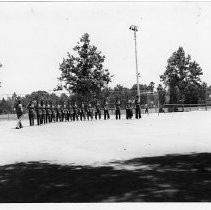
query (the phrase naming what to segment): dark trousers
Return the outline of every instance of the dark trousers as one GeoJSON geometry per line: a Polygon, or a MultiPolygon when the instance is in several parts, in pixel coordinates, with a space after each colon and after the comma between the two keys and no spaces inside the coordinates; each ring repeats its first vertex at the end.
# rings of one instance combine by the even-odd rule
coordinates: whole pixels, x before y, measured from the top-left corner
{"type": "Polygon", "coordinates": [[[34,115],[29,114],[29,122],[30,126],[34,126],[34,115]]]}
{"type": "Polygon", "coordinates": [[[115,113],[116,117],[116,121],[118,119],[121,119],[121,113],[120,109],[116,109],[115,113]]]}
{"type": "Polygon", "coordinates": [[[93,113],[89,111],[87,113],[87,117],[88,121],[90,118],[92,121],[93,117],[93,113]]]}
{"type": "Polygon", "coordinates": [[[49,115],[47,113],[45,116],[46,120],[46,123],[49,123],[49,115]]]}
{"type": "Polygon", "coordinates": [[[56,122],[60,121],[59,120],[59,114],[57,112],[56,117],[56,122]]]}
{"type": "Polygon", "coordinates": [[[42,120],[43,124],[44,124],[48,123],[46,121],[47,117],[46,119],[46,114],[43,114],[42,116],[42,120]]]}
{"type": "Polygon", "coordinates": [[[73,113],[69,113],[69,121],[72,121],[73,119],[73,113]]]}
{"type": "Polygon", "coordinates": [[[126,119],[131,119],[133,116],[133,110],[131,109],[126,109],[126,119]]]}
{"type": "Polygon", "coordinates": [[[78,122],[78,115],[75,111],[73,114],[73,121],[77,120],[78,122]]]}
{"type": "Polygon", "coordinates": [[[37,125],[41,125],[42,123],[42,116],[41,115],[37,115],[37,125]]]}
{"type": "Polygon", "coordinates": [[[48,122],[51,123],[52,121],[52,115],[50,114],[48,114],[48,122]]]}
{"type": "Polygon", "coordinates": [[[61,121],[63,122],[65,119],[65,113],[62,113],[61,116],[61,121]]]}
{"type": "Polygon", "coordinates": [[[109,119],[110,119],[109,110],[104,110],[104,120],[109,119]]]}
{"type": "Polygon", "coordinates": [[[140,108],[136,108],[135,111],[136,115],[136,119],[140,119],[141,117],[141,112],[140,108]]]}
{"type": "Polygon", "coordinates": [[[52,114],[52,123],[53,121],[56,122],[56,114],[52,114]]]}
{"type": "Polygon", "coordinates": [[[65,120],[68,121],[69,121],[69,113],[66,113],[65,116],[65,120]]]}
{"type": "Polygon", "coordinates": [[[81,122],[84,118],[85,121],[86,117],[84,112],[80,112],[80,118],[81,122]]]}
{"type": "Polygon", "coordinates": [[[98,116],[100,120],[101,118],[101,111],[99,110],[95,112],[95,117],[96,121],[98,116]]]}
{"type": "Polygon", "coordinates": [[[16,129],[24,128],[23,127],[22,122],[21,122],[23,115],[24,114],[19,113],[21,114],[17,113],[17,122],[16,129]]]}
{"type": "Polygon", "coordinates": [[[61,122],[62,120],[62,115],[61,114],[57,114],[56,121],[57,122],[61,122]]]}
{"type": "Polygon", "coordinates": [[[64,113],[62,113],[62,122],[66,120],[66,114],[64,113]]]}

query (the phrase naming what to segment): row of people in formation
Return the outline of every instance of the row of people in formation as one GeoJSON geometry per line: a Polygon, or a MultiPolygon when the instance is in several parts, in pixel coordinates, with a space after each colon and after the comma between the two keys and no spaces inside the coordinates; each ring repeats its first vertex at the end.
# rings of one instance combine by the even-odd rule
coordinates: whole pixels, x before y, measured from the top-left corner
{"type": "MultiPolygon", "coordinates": [[[[86,120],[101,119],[101,110],[103,109],[104,120],[110,119],[110,116],[108,102],[105,102],[102,108],[101,107],[99,102],[96,102],[95,106],[93,107],[89,102],[86,106],[83,102],[80,107],[79,105],[78,107],[76,103],[71,106],[70,104],[66,103],[62,105],[59,104],[55,105],[46,101],[31,101],[27,106],[29,118],[30,126],[33,126],[34,124],[35,119],[37,119],[37,125],[40,125],[53,122],[74,121],[82,120],[86,120]]],[[[131,119],[133,116],[133,109],[132,102],[128,101],[125,108],[126,110],[126,119],[131,119]]],[[[122,118],[121,117],[121,105],[120,100],[116,100],[115,107],[115,116],[117,120],[122,118]]],[[[135,100],[135,115],[136,119],[142,118],[141,117],[141,113],[140,104],[139,100],[135,100]]]]}

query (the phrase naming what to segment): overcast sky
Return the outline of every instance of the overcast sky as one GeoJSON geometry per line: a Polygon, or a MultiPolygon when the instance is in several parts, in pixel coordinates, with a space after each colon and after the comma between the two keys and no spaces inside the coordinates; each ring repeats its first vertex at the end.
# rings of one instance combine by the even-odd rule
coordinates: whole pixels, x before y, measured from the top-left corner
{"type": "Polygon", "coordinates": [[[80,37],[86,32],[90,34],[91,41],[106,57],[105,67],[114,75],[113,81],[109,86],[113,87],[117,84],[121,84],[127,87],[131,87],[136,82],[135,71],[134,41],[133,32],[128,29],[131,24],[139,25],[139,30],[137,36],[138,60],[139,71],[141,75],[140,82],[148,84],[153,80],[157,85],[159,82],[159,76],[164,72],[167,60],[176,49],[180,46],[198,62],[202,68],[204,73],[203,80],[211,85],[211,46],[210,42],[211,36],[211,3],[195,2],[117,2],[99,2],[43,3],[4,3],[0,2],[0,62],[4,65],[0,70],[0,80],[2,83],[0,90],[0,94],[12,94],[14,91],[19,94],[24,94],[39,90],[53,90],[57,84],[57,78],[60,74],[59,65],[68,52],[72,53],[72,49],[76,44],[80,37]]]}

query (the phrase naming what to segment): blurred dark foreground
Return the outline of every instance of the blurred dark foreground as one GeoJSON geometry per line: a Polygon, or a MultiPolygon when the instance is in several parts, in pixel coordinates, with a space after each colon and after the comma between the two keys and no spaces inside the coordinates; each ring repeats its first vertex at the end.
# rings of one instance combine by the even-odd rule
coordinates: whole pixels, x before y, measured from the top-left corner
{"type": "Polygon", "coordinates": [[[211,153],[195,153],[186,155],[169,155],[156,157],[138,158],[125,161],[118,161],[109,163],[103,166],[60,165],[43,162],[32,162],[22,163],[0,166],[0,202],[196,202],[200,201],[204,202],[211,201],[211,153]]]}

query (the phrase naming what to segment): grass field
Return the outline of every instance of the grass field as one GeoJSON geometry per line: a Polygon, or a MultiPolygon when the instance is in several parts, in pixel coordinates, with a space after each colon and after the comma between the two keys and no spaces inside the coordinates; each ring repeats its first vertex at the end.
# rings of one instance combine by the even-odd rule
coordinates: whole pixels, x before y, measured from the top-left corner
{"type": "Polygon", "coordinates": [[[48,125],[29,127],[27,121],[23,122],[24,128],[20,130],[14,129],[16,121],[0,121],[0,192],[0,202],[88,202],[163,201],[211,201],[211,132],[210,128],[211,122],[211,111],[194,111],[190,112],[145,115],[139,120],[109,120],[53,123],[48,125]]]}

